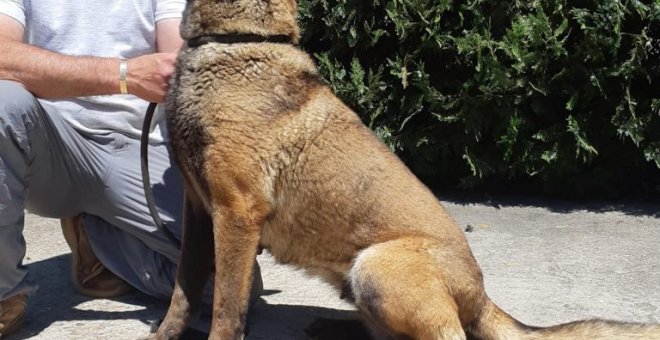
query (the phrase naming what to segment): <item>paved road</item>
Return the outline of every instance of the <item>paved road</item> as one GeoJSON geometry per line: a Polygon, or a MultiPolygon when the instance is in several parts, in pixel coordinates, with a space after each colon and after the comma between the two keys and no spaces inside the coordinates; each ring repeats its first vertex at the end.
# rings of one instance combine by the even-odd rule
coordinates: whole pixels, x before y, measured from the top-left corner
{"type": "MultiPolygon", "coordinates": [[[[518,199],[476,199],[456,198],[442,201],[462,227],[470,225],[473,231],[465,233],[484,272],[487,291],[494,301],[517,318],[528,324],[546,325],[584,318],[607,318],[627,321],[660,322],[660,204],[576,204],[518,199]]],[[[25,339],[133,339],[148,333],[148,322],[164,316],[166,303],[135,293],[119,299],[89,299],[75,293],[69,283],[70,256],[56,221],[28,214],[25,234],[28,245],[27,261],[32,266],[32,278],[41,285],[39,294],[31,301],[23,331],[4,340],[25,339]]],[[[355,316],[351,306],[344,303],[324,284],[289,267],[275,264],[267,254],[258,258],[262,266],[266,295],[255,306],[249,339],[303,339],[305,326],[318,316],[348,318],[355,316]]]]}

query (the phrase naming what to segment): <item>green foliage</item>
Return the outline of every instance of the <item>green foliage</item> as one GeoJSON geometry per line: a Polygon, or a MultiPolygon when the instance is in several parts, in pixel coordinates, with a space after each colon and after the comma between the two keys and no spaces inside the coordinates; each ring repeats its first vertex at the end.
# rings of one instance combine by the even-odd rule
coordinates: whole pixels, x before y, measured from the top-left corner
{"type": "Polygon", "coordinates": [[[657,194],[660,190],[660,1],[614,0],[470,0],[459,2],[448,0],[302,0],[300,4],[300,18],[303,31],[301,45],[316,56],[321,71],[338,95],[360,114],[364,122],[428,184],[459,184],[462,188],[507,187],[515,184],[555,194],[657,194]]]}

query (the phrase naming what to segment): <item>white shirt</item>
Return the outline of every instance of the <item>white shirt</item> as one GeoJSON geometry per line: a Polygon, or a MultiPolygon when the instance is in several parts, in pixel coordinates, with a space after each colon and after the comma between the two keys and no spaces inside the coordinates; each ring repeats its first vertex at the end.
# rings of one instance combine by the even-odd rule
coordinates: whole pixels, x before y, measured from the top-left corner
{"type": "MultiPolygon", "coordinates": [[[[0,13],[15,19],[25,27],[25,40],[31,44],[55,52],[72,56],[118,57],[129,58],[156,52],[156,22],[163,19],[181,18],[186,0],[0,0],[0,13]]],[[[112,132],[118,132],[134,138],[139,138],[143,117],[148,103],[132,95],[113,95],[84,97],[56,100],[38,99],[48,111],[60,114],[79,131],[86,134],[106,134],[112,132]]],[[[150,134],[152,141],[163,141],[161,129],[157,129],[150,134]]]]}

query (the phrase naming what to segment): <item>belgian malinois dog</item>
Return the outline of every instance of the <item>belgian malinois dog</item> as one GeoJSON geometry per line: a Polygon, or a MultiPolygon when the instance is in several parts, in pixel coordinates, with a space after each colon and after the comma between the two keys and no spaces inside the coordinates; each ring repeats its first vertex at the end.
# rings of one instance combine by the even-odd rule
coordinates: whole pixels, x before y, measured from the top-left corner
{"type": "Polygon", "coordinates": [[[180,52],[168,99],[167,118],[172,148],[185,180],[185,196],[183,248],[170,309],[155,338],[172,340],[181,336],[191,316],[199,309],[202,290],[211,271],[215,274],[215,285],[210,339],[243,339],[253,267],[258,248],[266,248],[279,262],[294,265],[324,279],[352,300],[375,339],[466,339],[466,334],[481,339],[660,339],[660,329],[657,325],[629,324],[597,320],[583,321],[546,328],[526,327],[496,306],[485,294],[481,271],[461,230],[435,197],[324,83],[310,57],[293,45],[298,39],[296,0],[188,0],[180,32],[189,45],[180,52]]]}

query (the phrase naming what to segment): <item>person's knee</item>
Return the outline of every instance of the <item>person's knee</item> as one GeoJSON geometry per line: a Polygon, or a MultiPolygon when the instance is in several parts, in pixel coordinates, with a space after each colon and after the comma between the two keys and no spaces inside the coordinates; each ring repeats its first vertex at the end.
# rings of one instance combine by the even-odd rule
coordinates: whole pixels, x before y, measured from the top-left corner
{"type": "Polygon", "coordinates": [[[9,142],[23,146],[27,141],[27,133],[35,124],[35,114],[40,113],[40,107],[38,102],[34,96],[21,85],[16,82],[4,80],[0,80],[0,143],[9,142]]]}
{"type": "Polygon", "coordinates": [[[3,117],[17,111],[19,112],[28,109],[32,109],[38,106],[38,103],[33,95],[19,83],[7,80],[0,80],[0,111],[3,117]]]}

